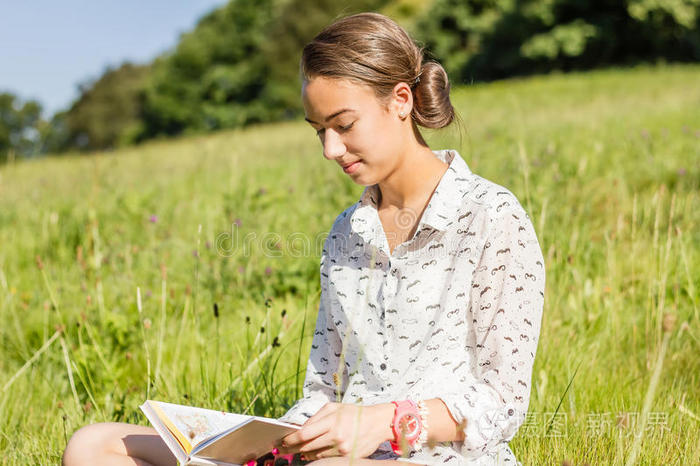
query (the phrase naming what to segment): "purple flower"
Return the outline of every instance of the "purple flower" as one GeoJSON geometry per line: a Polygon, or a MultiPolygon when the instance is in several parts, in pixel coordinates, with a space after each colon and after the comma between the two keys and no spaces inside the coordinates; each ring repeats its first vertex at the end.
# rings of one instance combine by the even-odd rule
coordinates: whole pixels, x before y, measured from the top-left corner
{"type": "Polygon", "coordinates": [[[245,272],[245,267],[243,266],[239,266],[238,269],[238,271],[240,274],[244,274],[245,272]]]}
{"type": "Polygon", "coordinates": [[[677,173],[679,176],[683,176],[686,175],[687,172],[685,168],[682,167],[678,169],[677,173]]]}
{"type": "Polygon", "coordinates": [[[206,241],[205,245],[207,249],[210,249],[211,247],[211,243],[210,241],[206,241]]]}
{"type": "Polygon", "coordinates": [[[158,219],[157,215],[153,214],[152,214],[149,219],[149,220],[151,223],[155,223],[159,220],[158,219]]]}
{"type": "Polygon", "coordinates": [[[272,268],[268,266],[267,265],[264,272],[266,276],[270,276],[272,273],[272,268]]]}
{"type": "Polygon", "coordinates": [[[234,221],[234,224],[239,227],[242,225],[242,222],[240,218],[236,218],[234,221]]]}
{"type": "Polygon", "coordinates": [[[193,250],[193,257],[198,258],[199,256],[199,252],[197,250],[193,250]]]}

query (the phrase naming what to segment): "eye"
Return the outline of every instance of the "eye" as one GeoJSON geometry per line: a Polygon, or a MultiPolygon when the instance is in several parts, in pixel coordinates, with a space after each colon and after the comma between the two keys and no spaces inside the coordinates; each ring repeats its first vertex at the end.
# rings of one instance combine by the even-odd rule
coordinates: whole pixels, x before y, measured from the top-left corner
{"type": "Polygon", "coordinates": [[[353,126],[354,122],[346,126],[340,126],[340,129],[344,131],[346,131],[350,130],[353,126]]]}

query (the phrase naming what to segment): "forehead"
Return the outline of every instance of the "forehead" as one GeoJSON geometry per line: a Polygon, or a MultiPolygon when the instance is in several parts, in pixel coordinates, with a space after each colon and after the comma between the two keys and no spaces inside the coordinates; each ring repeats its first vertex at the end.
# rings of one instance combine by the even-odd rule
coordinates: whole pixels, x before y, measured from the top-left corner
{"type": "Polygon", "coordinates": [[[322,77],[316,77],[309,81],[305,81],[302,86],[302,99],[307,118],[316,122],[323,123],[327,117],[343,109],[350,109],[357,112],[366,111],[379,104],[372,88],[366,85],[346,80],[322,77]]]}

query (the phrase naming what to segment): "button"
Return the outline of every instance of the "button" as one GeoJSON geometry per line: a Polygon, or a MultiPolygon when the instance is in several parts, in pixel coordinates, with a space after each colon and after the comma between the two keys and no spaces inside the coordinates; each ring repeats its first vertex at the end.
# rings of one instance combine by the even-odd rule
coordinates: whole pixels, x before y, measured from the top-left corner
{"type": "Polygon", "coordinates": [[[382,370],[386,370],[386,365],[387,364],[383,363],[380,365],[380,369],[382,370]]]}
{"type": "Polygon", "coordinates": [[[513,409],[509,409],[508,411],[508,415],[511,416],[514,414],[514,410],[513,409]]]}

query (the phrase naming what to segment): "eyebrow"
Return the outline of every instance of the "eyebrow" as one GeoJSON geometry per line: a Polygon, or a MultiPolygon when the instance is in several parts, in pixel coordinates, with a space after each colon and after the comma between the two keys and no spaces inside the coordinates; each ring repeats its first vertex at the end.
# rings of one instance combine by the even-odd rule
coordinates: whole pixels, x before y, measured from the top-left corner
{"type": "MultiPolygon", "coordinates": [[[[327,122],[332,119],[345,112],[355,112],[355,110],[347,108],[340,109],[342,110],[337,111],[325,118],[326,123],[327,122]]],[[[317,124],[319,124],[318,123],[306,117],[305,116],[305,120],[310,123],[317,124]]]]}

